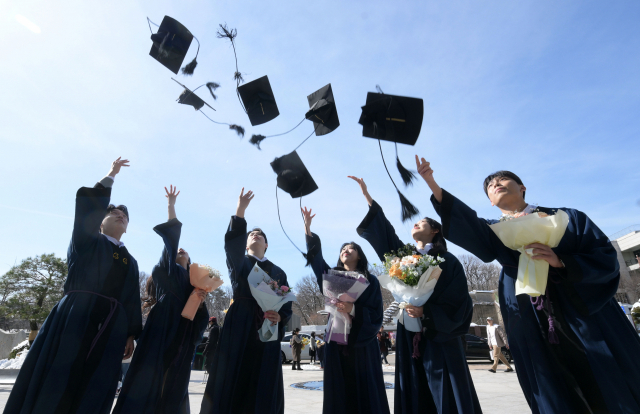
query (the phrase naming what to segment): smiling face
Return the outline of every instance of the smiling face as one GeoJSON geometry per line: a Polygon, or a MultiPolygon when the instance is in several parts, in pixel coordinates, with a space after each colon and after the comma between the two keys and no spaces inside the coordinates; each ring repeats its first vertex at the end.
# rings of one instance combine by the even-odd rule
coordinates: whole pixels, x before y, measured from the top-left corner
{"type": "Polygon", "coordinates": [[[507,177],[496,177],[490,181],[487,186],[487,193],[492,205],[500,207],[502,205],[510,204],[524,199],[524,192],[527,190],[525,186],[517,183],[514,179],[507,177]]]}
{"type": "Polygon", "coordinates": [[[426,218],[425,218],[415,223],[412,229],[411,233],[414,240],[420,240],[427,243],[431,242],[434,236],[438,231],[432,228],[429,224],[426,218]]]}
{"type": "Polygon", "coordinates": [[[126,214],[121,210],[117,209],[113,209],[106,215],[102,222],[101,227],[101,231],[102,233],[118,239],[126,232],[128,224],[128,220],[126,214]]]}
{"type": "Polygon", "coordinates": [[[190,258],[189,254],[182,248],[179,248],[178,251],[177,255],[176,262],[186,269],[189,262],[190,258]]]}
{"type": "Polygon", "coordinates": [[[344,264],[351,268],[355,268],[360,258],[357,250],[352,244],[346,244],[342,249],[340,253],[340,261],[344,264]]]}
{"type": "Polygon", "coordinates": [[[268,245],[264,236],[261,230],[254,230],[249,233],[247,238],[246,249],[255,252],[263,254],[266,252],[268,245]]]}

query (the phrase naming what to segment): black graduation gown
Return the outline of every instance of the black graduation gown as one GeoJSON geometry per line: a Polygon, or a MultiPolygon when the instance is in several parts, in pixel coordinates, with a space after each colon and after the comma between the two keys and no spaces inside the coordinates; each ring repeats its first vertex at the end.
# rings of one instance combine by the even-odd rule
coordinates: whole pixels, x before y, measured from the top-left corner
{"type": "MultiPolygon", "coordinates": [[[[415,332],[406,331],[402,323],[397,323],[396,346],[396,367],[394,409],[395,414],[406,413],[480,413],[481,409],[467,364],[464,347],[461,339],[468,331],[472,316],[473,304],[468,292],[467,283],[463,268],[455,256],[448,252],[440,255],[446,260],[440,265],[442,272],[434,291],[424,306],[423,328],[426,328],[420,338],[419,344],[420,358],[413,358],[415,332]]],[[[399,249],[405,245],[397,236],[393,227],[378,204],[374,201],[368,213],[357,229],[359,235],[370,243],[383,262],[385,253],[399,249]]]]}
{"type": "MultiPolygon", "coordinates": [[[[324,356],[324,381],[323,414],[389,414],[389,407],[384,382],[377,334],[382,324],[383,316],[382,297],[379,283],[376,277],[369,275],[368,279],[370,284],[355,302],[355,315],[353,319],[347,345],[342,345],[332,341],[325,345],[324,356]]],[[[308,255],[321,292],[323,288],[323,275],[331,268],[323,259],[320,240],[317,235],[307,236],[308,255]]]]}
{"type": "MultiPolygon", "coordinates": [[[[432,196],[432,203],[442,219],[444,237],[487,262],[496,260],[503,265],[499,282],[499,301],[512,356],[517,366],[518,379],[533,413],[640,413],[640,339],[614,298],[619,282],[619,267],[615,250],[606,236],[584,213],[573,209],[561,208],[569,215],[569,223],[564,236],[554,251],[565,265],[564,269],[550,269],[546,296],[551,299],[551,309],[538,311],[527,294],[515,295],[519,253],[504,246],[488,225],[498,221],[478,218],[477,213],[443,189],[443,201],[439,204],[432,196]],[[559,344],[549,344],[549,312],[552,316],[559,344]]],[[[543,213],[554,214],[557,209],[539,208],[543,213]]]]}
{"type": "Polygon", "coordinates": [[[176,263],[182,224],[179,220],[174,219],[153,228],[163,239],[164,247],[160,260],[153,270],[152,275],[156,289],[157,302],[152,309],[145,325],[112,414],[128,413],[153,414],[162,412],[173,413],[190,413],[188,389],[192,358],[196,345],[200,343],[208,320],[208,313],[205,306],[199,307],[193,322],[180,316],[193,287],[190,283],[188,271],[176,263]]]}
{"type": "Polygon", "coordinates": [[[281,317],[278,339],[270,342],[262,342],[258,337],[258,330],[263,322],[263,313],[251,293],[247,278],[255,263],[273,279],[281,285],[289,286],[285,272],[269,261],[257,262],[255,258],[245,255],[247,235],[247,225],[245,219],[233,215],[225,237],[225,249],[234,302],[227,312],[214,358],[212,371],[208,380],[201,408],[201,414],[207,414],[284,413],[284,394],[281,359],[281,341],[284,336],[284,329],[292,314],[292,302],[287,302],[278,312],[281,317]]]}
{"type": "Polygon", "coordinates": [[[214,325],[210,330],[206,345],[203,354],[205,358],[205,368],[208,373],[211,374],[213,365],[214,356],[217,349],[220,333],[220,328],[218,325],[214,325]]]}
{"type": "Polygon", "coordinates": [[[116,246],[100,233],[100,225],[106,214],[110,199],[111,189],[98,184],[93,188],[82,187],[77,191],[74,227],[72,237],[67,256],[69,270],[64,289],[66,295],[53,308],[41,328],[29,352],[17,378],[4,410],[6,414],[27,414],[110,413],[119,378],[126,339],[130,336],[137,336],[141,330],[141,306],[138,281],[138,266],[136,260],[122,247],[116,246]],[[93,346],[96,337],[104,324],[105,328],[93,346]],[[110,319],[106,324],[111,307],[115,308],[110,319]],[[98,294],[113,298],[107,300],[98,294]]]}

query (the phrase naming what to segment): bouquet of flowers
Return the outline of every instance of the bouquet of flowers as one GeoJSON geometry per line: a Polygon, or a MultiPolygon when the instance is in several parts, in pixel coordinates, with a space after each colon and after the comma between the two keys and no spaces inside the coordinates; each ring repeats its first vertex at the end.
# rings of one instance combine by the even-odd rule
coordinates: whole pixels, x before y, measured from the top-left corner
{"type": "Polygon", "coordinates": [[[549,263],[543,260],[532,260],[532,249],[523,248],[531,243],[540,243],[553,248],[558,246],[566,230],[569,220],[567,213],[558,209],[554,215],[538,212],[536,207],[528,209],[532,212],[523,212],[510,215],[503,215],[498,223],[490,225],[490,227],[506,247],[520,252],[516,285],[516,295],[525,294],[532,296],[539,296],[545,294],[548,276],[549,263]]]}
{"type": "Polygon", "coordinates": [[[352,325],[351,316],[342,312],[339,312],[336,305],[341,302],[345,302],[354,303],[369,285],[369,282],[365,276],[357,272],[347,271],[340,271],[331,269],[323,275],[323,292],[325,299],[325,310],[331,315],[327,324],[326,338],[327,342],[332,340],[340,344],[347,344],[349,331],[352,325]]]}
{"type": "Polygon", "coordinates": [[[385,262],[383,266],[386,272],[379,277],[380,284],[390,290],[395,299],[399,304],[400,315],[397,320],[404,325],[406,329],[412,332],[421,332],[422,328],[421,320],[417,318],[412,318],[407,315],[405,309],[408,305],[423,306],[432,294],[442,271],[439,266],[445,259],[428,255],[414,255],[415,248],[409,244],[396,251],[385,254],[385,262]]]}
{"type": "Polygon", "coordinates": [[[202,303],[202,301],[198,295],[198,291],[204,291],[209,293],[216,289],[224,283],[218,271],[209,266],[194,263],[190,265],[189,270],[190,282],[195,288],[190,295],[182,311],[181,316],[190,320],[193,320],[198,309],[202,303]]]}
{"type": "MultiPolygon", "coordinates": [[[[285,303],[296,301],[296,297],[288,286],[281,286],[260,268],[256,263],[253,268],[248,277],[249,286],[253,297],[264,312],[271,310],[278,312],[285,303]]],[[[272,326],[270,321],[266,318],[258,331],[259,337],[262,342],[277,341],[278,323],[272,326]]]]}
{"type": "Polygon", "coordinates": [[[310,343],[310,339],[306,337],[303,337],[302,340],[302,348],[300,349],[304,349],[306,345],[308,345],[310,343]]]}

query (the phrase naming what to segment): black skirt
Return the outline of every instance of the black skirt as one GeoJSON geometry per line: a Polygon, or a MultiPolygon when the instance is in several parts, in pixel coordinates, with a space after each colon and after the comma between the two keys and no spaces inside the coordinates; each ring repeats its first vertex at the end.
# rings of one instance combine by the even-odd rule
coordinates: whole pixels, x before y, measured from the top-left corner
{"type": "Polygon", "coordinates": [[[309,352],[309,356],[311,357],[315,357],[316,353],[317,352],[313,349],[310,349],[309,352]]]}

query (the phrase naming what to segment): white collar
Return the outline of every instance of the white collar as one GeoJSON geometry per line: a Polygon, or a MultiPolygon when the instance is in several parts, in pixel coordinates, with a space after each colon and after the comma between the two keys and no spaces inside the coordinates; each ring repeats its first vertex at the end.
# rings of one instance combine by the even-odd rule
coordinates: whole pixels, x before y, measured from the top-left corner
{"type": "Polygon", "coordinates": [[[424,249],[420,249],[416,247],[416,250],[423,255],[427,255],[429,251],[433,248],[433,243],[426,243],[424,249]]]}
{"type": "Polygon", "coordinates": [[[253,255],[249,254],[247,255],[250,256],[256,259],[256,260],[260,262],[264,262],[267,261],[267,257],[265,256],[261,259],[260,259],[257,257],[253,255]]]}
{"type": "Polygon", "coordinates": [[[108,240],[114,244],[119,247],[123,247],[124,245],[124,243],[110,236],[103,233],[102,233],[108,240]]]}

